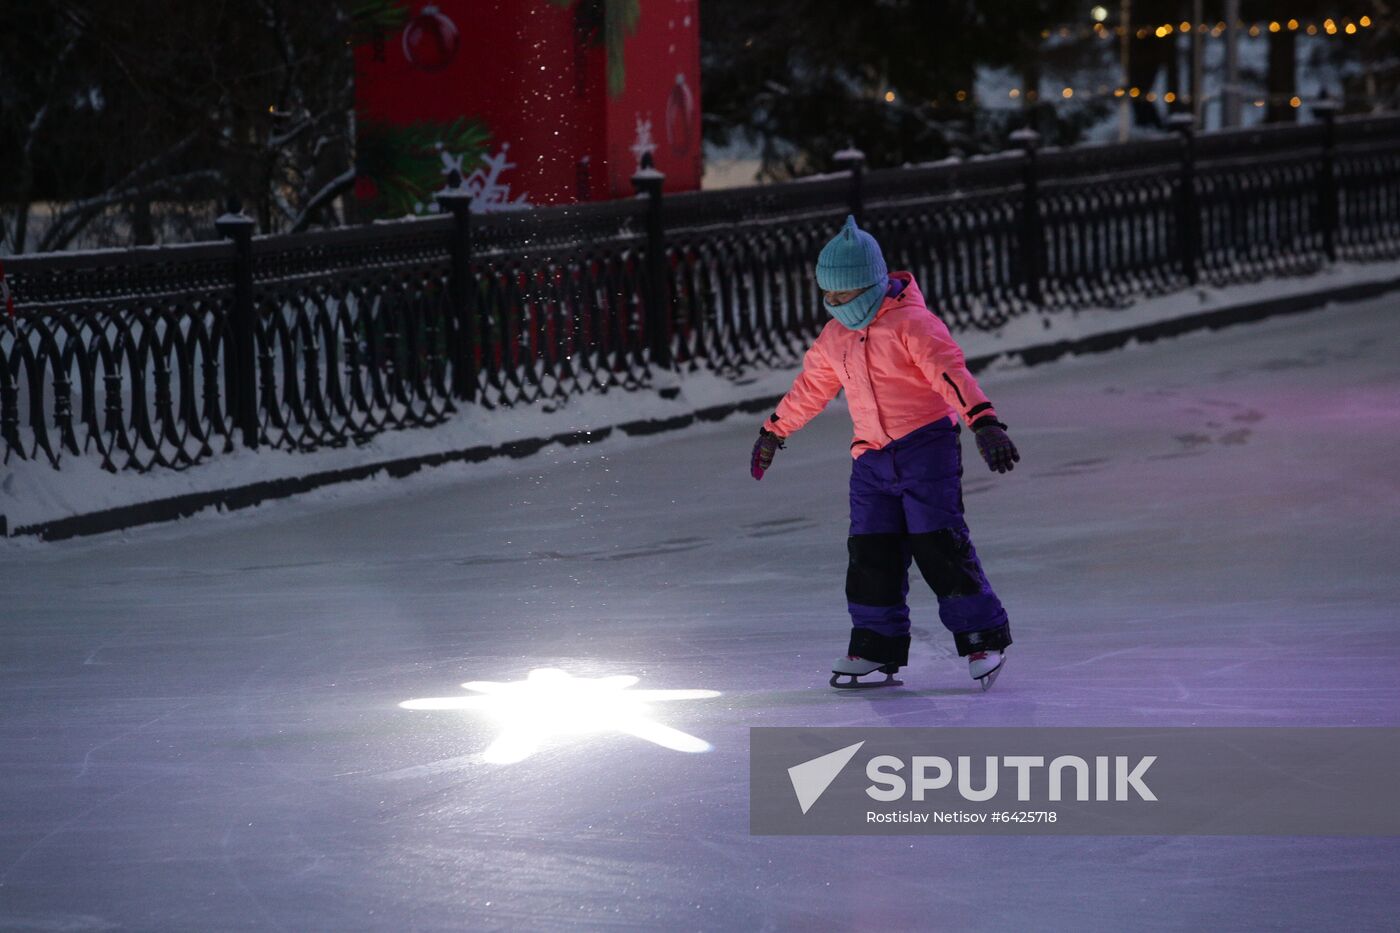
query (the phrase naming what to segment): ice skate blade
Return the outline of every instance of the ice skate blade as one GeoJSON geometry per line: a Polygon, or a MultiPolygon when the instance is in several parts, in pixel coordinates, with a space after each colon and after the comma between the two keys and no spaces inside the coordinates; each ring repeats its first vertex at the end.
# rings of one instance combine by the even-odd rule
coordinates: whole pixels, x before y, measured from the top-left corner
{"type": "Polygon", "coordinates": [[[1003,656],[1002,662],[994,670],[978,679],[983,692],[987,691],[991,688],[1005,664],[1005,657],[1003,656]]]}
{"type": "Polygon", "coordinates": [[[865,689],[894,686],[903,686],[903,681],[896,679],[893,674],[887,673],[884,681],[861,681],[857,679],[859,675],[834,672],[829,682],[830,686],[839,689],[865,689]],[[850,679],[844,682],[838,682],[843,677],[850,679]]]}

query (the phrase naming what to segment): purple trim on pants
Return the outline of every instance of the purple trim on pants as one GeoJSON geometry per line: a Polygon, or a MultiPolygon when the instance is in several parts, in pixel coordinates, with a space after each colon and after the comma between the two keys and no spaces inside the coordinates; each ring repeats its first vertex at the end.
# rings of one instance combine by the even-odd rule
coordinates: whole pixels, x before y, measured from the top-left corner
{"type": "MultiPolygon", "coordinates": [[[[1005,610],[986,579],[971,542],[963,515],[960,427],[951,416],[921,427],[878,450],[869,450],[854,460],[850,482],[850,535],[879,534],[920,534],[948,528],[958,529],[958,537],[967,540],[967,569],[980,580],[980,592],[972,595],[938,598],[940,620],[951,633],[969,632],[995,628],[1008,622],[1005,610]]],[[[908,574],[912,553],[906,536],[901,556],[902,593],[897,605],[873,606],[847,602],[854,626],[869,628],[882,635],[900,636],[909,634],[908,574]]]]}

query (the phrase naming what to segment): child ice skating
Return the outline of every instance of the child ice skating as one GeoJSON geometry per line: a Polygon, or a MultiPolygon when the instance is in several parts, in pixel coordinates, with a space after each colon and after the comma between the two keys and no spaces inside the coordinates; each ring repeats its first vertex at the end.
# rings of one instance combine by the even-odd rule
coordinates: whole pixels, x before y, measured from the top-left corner
{"type": "Polygon", "coordinates": [[[751,455],[751,475],[761,480],[786,438],[810,422],[844,387],[854,428],[846,593],[853,626],[846,655],[833,665],[832,687],[901,685],[893,676],[908,663],[910,620],[906,599],[911,558],[937,596],[941,622],[953,635],[958,654],[969,659],[971,675],[987,690],[1000,672],[1011,639],[1006,612],[984,575],[963,516],[960,418],[974,431],[979,452],[992,471],[1007,473],[1020,458],[990,402],[966,367],[963,354],[944,323],[929,310],[910,272],[888,272],[879,244],[849,216],[840,232],[820,251],[815,274],[831,319],[804,356],[802,372],[761,427],[751,455]],[[885,674],[883,681],[859,679],[878,672],[885,674]]]}

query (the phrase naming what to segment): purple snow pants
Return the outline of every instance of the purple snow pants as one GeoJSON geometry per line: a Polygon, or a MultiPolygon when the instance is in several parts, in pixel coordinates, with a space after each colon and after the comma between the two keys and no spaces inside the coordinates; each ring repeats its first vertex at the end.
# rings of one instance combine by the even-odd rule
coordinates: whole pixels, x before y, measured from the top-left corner
{"type": "MultiPolygon", "coordinates": [[[[982,571],[962,512],[960,427],[950,416],[922,427],[878,450],[869,450],[854,460],[850,483],[850,526],[847,595],[853,626],[852,648],[880,650],[878,645],[900,643],[906,646],[911,623],[906,601],[911,558],[937,596],[940,620],[954,636],[962,656],[981,646],[991,647],[1010,643],[1006,612],[982,571]]],[[[897,647],[889,657],[897,661],[897,647]]]]}

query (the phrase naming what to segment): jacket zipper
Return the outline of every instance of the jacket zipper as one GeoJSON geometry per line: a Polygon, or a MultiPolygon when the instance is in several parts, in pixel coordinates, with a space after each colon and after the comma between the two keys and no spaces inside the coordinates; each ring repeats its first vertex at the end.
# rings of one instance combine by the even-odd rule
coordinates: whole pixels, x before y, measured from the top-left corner
{"type": "Polygon", "coordinates": [[[874,408],[875,417],[881,431],[887,439],[891,436],[884,425],[877,396],[874,389],[874,382],[871,373],[869,358],[869,341],[865,338],[861,338],[861,342],[864,347],[864,359],[866,367],[865,376],[874,408]]]}

